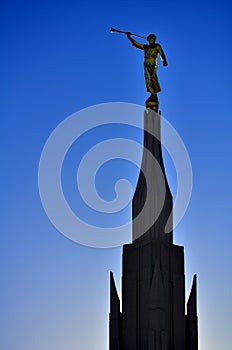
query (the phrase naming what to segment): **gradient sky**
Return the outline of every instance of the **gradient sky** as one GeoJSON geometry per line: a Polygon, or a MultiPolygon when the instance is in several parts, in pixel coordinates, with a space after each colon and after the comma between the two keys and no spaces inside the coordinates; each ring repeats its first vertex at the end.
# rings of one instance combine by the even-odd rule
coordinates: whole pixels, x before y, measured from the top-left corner
{"type": "MultiPolygon", "coordinates": [[[[1,3],[1,107],[3,164],[2,169],[1,280],[0,299],[1,305],[0,328],[0,350],[106,350],[108,345],[109,271],[113,269],[120,289],[121,263],[121,248],[95,249],[79,245],[62,236],[49,221],[41,204],[38,188],[38,165],[42,149],[48,136],[59,123],[71,114],[88,106],[108,102],[129,102],[142,105],[147,97],[145,90],[143,74],[143,53],[133,48],[125,36],[109,33],[110,26],[144,35],[154,32],[162,45],[169,63],[168,68],[159,67],[159,77],[163,92],[159,94],[162,113],[172,124],[181,136],[189,152],[193,169],[193,193],[186,215],[175,231],[175,243],[185,245],[186,279],[186,294],[188,295],[193,273],[198,273],[198,304],[200,349],[231,350],[232,281],[231,190],[232,173],[231,156],[231,83],[232,79],[231,68],[232,53],[231,42],[231,1],[113,1],[23,1],[9,1],[1,3]]],[[[136,179],[137,169],[129,169],[133,173],[132,182],[136,179]]],[[[175,181],[168,173],[174,192],[175,181]]],[[[104,195],[111,192],[109,187],[104,195]]]]}

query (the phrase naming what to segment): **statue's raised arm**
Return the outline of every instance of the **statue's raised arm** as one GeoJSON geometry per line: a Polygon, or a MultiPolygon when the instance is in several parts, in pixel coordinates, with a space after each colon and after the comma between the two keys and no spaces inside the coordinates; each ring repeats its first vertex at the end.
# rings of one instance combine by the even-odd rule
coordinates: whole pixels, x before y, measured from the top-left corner
{"type": "Polygon", "coordinates": [[[139,49],[144,50],[144,45],[139,43],[130,36],[133,35],[129,32],[127,32],[127,36],[131,43],[133,44],[131,45],[139,49]]]}

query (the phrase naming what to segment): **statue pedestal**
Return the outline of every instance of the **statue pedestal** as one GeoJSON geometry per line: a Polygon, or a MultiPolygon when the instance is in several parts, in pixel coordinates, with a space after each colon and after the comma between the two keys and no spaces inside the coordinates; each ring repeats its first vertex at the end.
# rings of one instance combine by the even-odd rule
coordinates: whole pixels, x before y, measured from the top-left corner
{"type": "Polygon", "coordinates": [[[151,94],[149,98],[146,100],[145,105],[147,109],[151,109],[157,111],[158,111],[159,107],[159,102],[157,94],[151,94]]]}

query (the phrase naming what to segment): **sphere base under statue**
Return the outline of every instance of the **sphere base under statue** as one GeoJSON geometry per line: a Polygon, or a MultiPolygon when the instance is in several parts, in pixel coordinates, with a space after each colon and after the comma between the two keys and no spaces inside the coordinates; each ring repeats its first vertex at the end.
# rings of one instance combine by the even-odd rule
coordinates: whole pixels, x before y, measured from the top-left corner
{"type": "Polygon", "coordinates": [[[145,105],[147,109],[151,109],[156,111],[157,112],[159,108],[159,101],[157,95],[158,94],[151,94],[149,98],[146,100],[145,105]]]}

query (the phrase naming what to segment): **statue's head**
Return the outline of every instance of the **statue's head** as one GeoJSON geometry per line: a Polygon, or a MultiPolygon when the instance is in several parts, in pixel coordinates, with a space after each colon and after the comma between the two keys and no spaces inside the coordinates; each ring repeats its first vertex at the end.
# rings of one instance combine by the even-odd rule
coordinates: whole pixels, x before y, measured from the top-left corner
{"type": "Polygon", "coordinates": [[[147,36],[147,41],[150,43],[154,43],[156,40],[156,35],[154,34],[149,34],[148,38],[147,36]]]}

